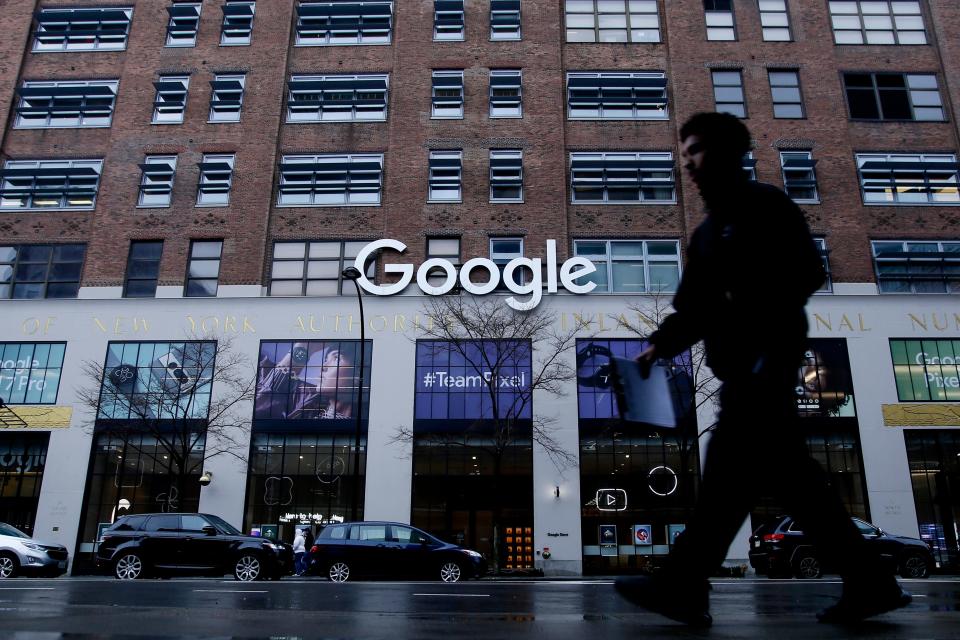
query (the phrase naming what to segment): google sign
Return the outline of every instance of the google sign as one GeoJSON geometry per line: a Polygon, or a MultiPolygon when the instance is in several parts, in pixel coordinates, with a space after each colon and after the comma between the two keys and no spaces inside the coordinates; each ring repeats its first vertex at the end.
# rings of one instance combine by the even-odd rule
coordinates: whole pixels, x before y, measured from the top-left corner
{"type": "MultiPolygon", "coordinates": [[[[518,311],[530,311],[539,305],[543,294],[543,261],[539,258],[516,257],[503,266],[502,274],[499,266],[490,259],[477,257],[466,261],[459,269],[449,260],[442,258],[431,258],[422,263],[416,270],[416,281],[419,288],[427,295],[442,295],[448,293],[459,283],[464,290],[475,295],[483,295],[493,292],[502,280],[506,288],[517,296],[529,295],[529,299],[521,300],[514,296],[504,299],[507,305],[518,311]],[[428,281],[428,275],[433,270],[442,270],[445,275],[444,280],[435,286],[428,281]],[[524,268],[530,271],[529,280],[521,284],[515,281],[514,272],[524,268]],[[470,276],[476,271],[486,272],[482,277],[485,281],[473,282],[470,276]]],[[[589,259],[582,257],[572,257],[557,267],[556,240],[546,240],[546,289],[548,293],[558,293],[558,283],[573,294],[587,294],[596,287],[596,282],[576,283],[577,279],[596,272],[596,267],[589,259]]],[[[366,291],[374,295],[385,296],[398,294],[411,284],[414,274],[414,264],[387,264],[383,267],[386,273],[400,274],[398,282],[386,285],[377,285],[366,278],[364,266],[375,252],[386,249],[390,249],[402,254],[408,248],[404,243],[393,239],[381,239],[368,244],[358,253],[354,264],[361,274],[358,283],[366,291]]]]}

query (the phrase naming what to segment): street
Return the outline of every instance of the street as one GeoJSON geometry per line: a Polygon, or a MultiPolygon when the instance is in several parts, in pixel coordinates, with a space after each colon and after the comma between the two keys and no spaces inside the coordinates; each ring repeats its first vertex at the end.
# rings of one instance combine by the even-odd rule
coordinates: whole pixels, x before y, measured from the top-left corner
{"type": "Polygon", "coordinates": [[[916,598],[909,609],[879,617],[852,629],[817,624],[813,614],[840,593],[840,583],[834,577],[816,581],[749,579],[714,579],[712,597],[713,629],[698,632],[637,609],[615,596],[610,579],[552,580],[484,580],[450,585],[433,582],[363,582],[335,584],[323,580],[290,578],[277,582],[240,583],[224,579],[182,579],[121,582],[108,578],[62,578],[53,580],[11,580],[0,583],[0,638],[22,640],[51,640],[57,638],[140,638],[173,636],[199,638],[447,638],[452,636],[475,638],[527,637],[565,639],[664,637],[771,638],[786,640],[793,638],[960,638],[960,578],[936,578],[902,583],[916,598]]]}

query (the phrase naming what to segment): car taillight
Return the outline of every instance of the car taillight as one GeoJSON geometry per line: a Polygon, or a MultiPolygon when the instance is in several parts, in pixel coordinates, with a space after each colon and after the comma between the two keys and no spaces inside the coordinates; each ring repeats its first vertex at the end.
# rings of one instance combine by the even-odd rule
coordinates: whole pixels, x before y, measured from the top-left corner
{"type": "Polygon", "coordinates": [[[317,545],[313,545],[310,550],[310,553],[317,553],[319,548],[317,545]]]}
{"type": "Polygon", "coordinates": [[[780,533],[773,534],[766,534],[762,537],[764,542],[778,542],[784,539],[785,535],[780,533]]]}

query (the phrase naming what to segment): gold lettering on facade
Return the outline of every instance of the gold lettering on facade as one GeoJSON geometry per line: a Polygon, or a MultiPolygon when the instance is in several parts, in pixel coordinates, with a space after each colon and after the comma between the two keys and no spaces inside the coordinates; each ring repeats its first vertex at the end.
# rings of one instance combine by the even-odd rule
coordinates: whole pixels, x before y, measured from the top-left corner
{"type": "Polygon", "coordinates": [[[933,313],[932,316],[933,327],[939,331],[946,331],[949,327],[948,317],[946,313],[943,314],[943,322],[941,326],[939,314],[933,313]]]}
{"type": "Polygon", "coordinates": [[[224,320],[224,331],[229,332],[238,333],[236,322],[236,317],[232,316],[226,316],[224,320]]]}
{"type": "Polygon", "coordinates": [[[583,315],[576,313],[572,313],[575,324],[581,329],[589,328],[593,321],[592,315],[588,316],[584,319],[583,315]]]}
{"type": "Polygon", "coordinates": [[[41,321],[37,318],[28,318],[22,322],[22,333],[25,335],[35,335],[40,331],[41,327],[41,321]]]}
{"type": "Polygon", "coordinates": [[[114,320],[113,327],[113,331],[114,335],[123,335],[125,332],[122,327],[125,317],[121,316],[116,316],[114,320]]]}
{"type": "Polygon", "coordinates": [[[335,332],[339,333],[341,324],[342,318],[338,313],[335,317],[334,333],[335,332]]]}
{"type": "Polygon", "coordinates": [[[842,314],[840,323],[838,328],[841,330],[845,328],[850,331],[854,331],[854,327],[847,314],[842,314]]]}
{"type": "Polygon", "coordinates": [[[242,332],[245,333],[249,332],[252,333],[256,333],[256,330],[249,318],[244,315],[242,323],[242,332]]]}
{"type": "Polygon", "coordinates": [[[132,321],[133,332],[136,333],[140,331],[142,326],[142,331],[145,333],[149,332],[149,327],[147,319],[134,317],[132,321]]]}
{"type": "Polygon", "coordinates": [[[858,313],[858,318],[859,330],[864,332],[873,330],[866,326],[864,315],[862,313],[858,313]]]}
{"type": "Polygon", "coordinates": [[[825,319],[817,313],[813,314],[815,321],[816,327],[817,329],[824,328],[829,331],[833,330],[832,326],[832,322],[829,316],[825,319]]]}
{"type": "Polygon", "coordinates": [[[406,318],[404,315],[396,314],[394,317],[394,333],[406,331],[406,318]]]}
{"type": "Polygon", "coordinates": [[[95,324],[100,330],[101,332],[106,333],[108,332],[107,328],[100,319],[94,317],[93,320],[95,324]]]}
{"type": "Polygon", "coordinates": [[[918,326],[925,331],[929,330],[927,324],[925,315],[922,319],[912,313],[908,313],[908,317],[910,318],[912,325],[912,329],[916,330],[918,326]]]}
{"type": "Polygon", "coordinates": [[[631,328],[625,314],[621,313],[616,316],[617,322],[617,328],[630,329],[631,328]]]}
{"type": "Polygon", "coordinates": [[[385,315],[379,315],[371,318],[369,322],[369,326],[372,331],[379,332],[386,331],[389,323],[385,315]],[[378,320],[382,321],[382,324],[378,329],[374,322],[378,320]]]}

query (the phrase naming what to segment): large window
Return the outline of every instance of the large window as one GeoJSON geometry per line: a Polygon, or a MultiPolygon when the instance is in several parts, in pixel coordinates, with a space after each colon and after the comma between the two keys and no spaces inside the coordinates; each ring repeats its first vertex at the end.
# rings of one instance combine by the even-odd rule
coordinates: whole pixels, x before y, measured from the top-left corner
{"type": "Polygon", "coordinates": [[[804,118],[804,110],[798,70],[771,70],[768,74],[775,118],[804,118]]]}
{"type": "Polygon", "coordinates": [[[175,124],[183,122],[188,94],[190,75],[162,75],[154,85],[156,92],[152,123],[157,124],[175,124]]]}
{"type": "Polygon", "coordinates": [[[36,15],[36,30],[34,34],[33,51],[77,51],[92,50],[105,51],[125,49],[127,41],[133,8],[88,8],[82,9],[56,8],[39,10],[36,15]]]}
{"type": "Polygon", "coordinates": [[[124,297],[134,298],[141,297],[154,297],[159,279],[160,262],[162,257],[163,241],[132,241],[130,244],[124,290],[124,297]]]}
{"type": "Polygon", "coordinates": [[[746,118],[746,108],[742,72],[738,70],[713,70],[711,74],[716,111],[728,113],[740,118],[746,118]]]}
{"type": "Polygon", "coordinates": [[[819,203],[817,184],[817,178],[815,169],[816,161],[812,157],[812,151],[780,151],[781,169],[785,192],[795,201],[802,203],[819,203]]]}
{"type": "Polygon", "coordinates": [[[490,40],[521,40],[521,0],[490,0],[490,40]]]}
{"type": "Polygon", "coordinates": [[[19,98],[15,128],[101,127],[109,127],[112,121],[118,85],[118,80],[91,80],[89,81],[25,81],[17,91],[19,98]]]}
{"type": "Polygon", "coordinates": [[[464,81],[463,71],[432,71],[431,117],[436,118],[451,118],[462,119],[464,115],[464,81]]]}
{"type": "Polygon", "coordinates": [[[520,70],[490,70],[490,107],[489,114],[491,118],[518,118],[522,116],[522,74],[520,70]]]}
{"type": "Polygon", "coordinates": [[[0,343],[0,400],[7,404],[55,404],[60,381],[66,343],[0,343]]]}
{"type": "Polygon", "coordinates": [[[209,122],[235,122],[240,120],[245,88],[245,74],[237,74],[233,75],[216,75],[211,84],[212,91],[211,95],[210,110],[208,118],[209,122]]]}
{"type": "Polygon", "coordinates": [[[960,402],[960,339],[930,339],[926,340],[890,339],[890,346],[899,402],[926,401],[945,401],[960,402]]]}
{"type": "Polygon", "coordinates": [[[434,40],[460,41],[464,40],[465,19],[464,14],[464,0],[434,0],[434,40]]]}
{"type": "MultiPolygon", "coordinates": [[[[496,237],[490,239],[489,245],[490,253],[490,259],[502,269],[507,264],[515,258],[523,257],[524,253],[524,238],[496,237]]],[[[516,283],[522,285],[525,280],[526,269],[515,269],[513,272],[513,278],[516,283]]],[[[496,288],[497,291],[507,291],[506,284],[502,277],[496,288]]]]}
{"type": "Polygon", "coordinates": [[[386,121],[388,98],[388,75],[376,75],[295,75],[291,77],[288,87],[287,122],[358,121],[386,121]]]}
{"type": "Polygon", "coordinates": [[[941,568],[954,572],[960,567],[960,430],[921,428],[904,430],[904,436],[920,536],[930,547],[935,559],[941,568]]]}
{"type": "Polygon", "coordinates": [[[169,207],[171,203],[173,185],[176,170],[177,156],[146,156],[144,162],[140,167],[141,171],[141,179],[138,200],[138,207],[169,207]]]}
{"type": "Polygon", "coordinates": [[[199,177],[197,199],[196,206],[225,206],[229,205],[232,184],[235,156],[231,154],[205,154],[199,166],[199,177]]]}
{"type": "Polygon", "coordinates": [[[568,118],[573,119],[596,119],[619,120],[668,119],[668,100],[665,74],[658,72],[610,72],[588,73],[567,73],[567,90],[568,118]]]}
{"type": "Polygon", "coordinates": [[[841,339],[811,339],[797,376],[796,397],[798,415],[803,418],[822,417],[829,418],[856,417],[853,385],[845,341],[841,339]]]}
{"type": "Polygon", "coordinates": [[[333,206],[356,205],[379,205],[381,201],[383,161],[383,154],[352,154],[346,155],[322,154],[318,155],[294,155],[283,156],[281,161],[278,206],[333,206]]]}
{"type": "Polygon", "coordinates": [[[736,34],[733,9],[733,0],[704,0],[704,5],[707,39],[713,41],[729,41],[736,40],[736,34]]]}
{"type": "Polygon", "coordinates": [[[671,240],[576,240],[574,244],[574,255],[588,258],[596,265],[597,271],[579,279],[579,284],[594,282],[598,285],[594,292],[619,293],[671,292],[676,290],[680,275],[680,253],[679,242],[671,240]]]}
{"type": "Polygon", "coordinates": [[[297,5],[296,44],[316,46],[370,44],[389,44],[391,40],[393,13],[393,2],[355,0],[345,0],[334,2],[318,2],[301,0],[297,5]]]}
{"type": "MultiPolygon", "coordinates": [[[[426,259],[441,258],[451,262],[455,267],[459,267],[461,263],[460,250],[461,241],[459,237],[432,237],[427,239],[426,246],[426,259]]],[[[438,286],[444,283],[446,279],[445,271],[440,268],[435,268],[430,271],[427,277],[428,282],[434,286],[438,286]]]]}
{"type": "Polygon", "coordinates": [[[919,45],[926,44],[926,38],[919,0],[829,0],[829,7],[835,44],[898,45],[919,45]]]}
{"type": "Polygon", "coordinates": [[[672,152],[596,152],[596,153],[571,153],[571,194],[573,203],[673,203],[675,199],[674,165],[672,152]]]}
{"type": "MultiPolygon", "coordinates": [[[[352,266],[358,252],[369,242],[365,241],[337,241],[291,242],[276,242],[274,246],[269,293],[270,296],[335,295],[341,294],[344,283],[342,272],[347,266],[352,266]]],[[[366,266],[365,272],[368,278],[373,280],[376,272],[376,261],[372,258],[366,266]]]]}
{"type": "Polygon", "coordinates": [[[196,45],[196,41],[202,7],[202,3],[196,2],[175,2],[166,8],[169,15],[167,28],[166,47],[192,47],[196,45]]]}
{"type": "MultiPolygon", "coordinates": [[[[361,380],[360,361],[361,342],[355,340],[306,340],[302,341],[263,341],[260,347],[254,417],[258,421],[282,420],[345,421],[352,425],[358,412],[358,384],[361,380]]],[[[368,417],[372,344],[369,340],[364,343],[363,396],[362,419],[368,417]]]]}
{"type": "Polygon", "coordinates": [[[223,244],[223,240],[193,240],[190,246],[190,254],[184,295],[188,297],[211,297],[217,294],[223,244]]]}
{"type": "Polygon", "coordinates": [[[428,202],[460,202],[462,198],[462,151],[457,150],[449,151],[429,151],[428,202]]]}
{"type": "Polygon", "coordinates": [[[759,6],[763,41],[791,41],[789,14],[787,8],[787,0],[759,0],[759,6]]]}
{"type": "Polygon", "coordinates": [[[1,175],[2,183],[0,190],[0,210],[27,209],[94,209],[103,162],[99,159],[83,160],[7,160],[1,175]]]}
{"type": "Polygon", "coordinates": [[[7,298],[21,299],[34,298],[73,298],[77,297],[85,254],[86,244],[60,244],[58,245],[0,245],[0,299],[7,298]]]}
{"type": "Polygon", "coordinates": [[[907,204],[914,205],[937,204],[955,204],[960,202],[958,191],[958,166],[955,154],[919,154],[857,153],[856,160],[864,204],[907,204]]]}
{"type": "Polygon", "coordinates": [[[252,0],[226,0],[222,8],[223,14],[223,20],[221,30],[221,46],[236,46],[249,45],[251,41],[256,2],[252,0]]]}
{"type": "Polygon", "coordinates": [[[960,293],[960,242],[916,241],[873,241],[872,246],[878,286],[881,293],[960,293]]]}
{"type": "Polygon", "coordinates": [[[0,434],[0,528],[4,524],[12,526],[28,534],[34,534],[33,529],[45,467],[49,438],[49,433],[37,432],[7,432],[0,434]]]}
{"type": "Polygon", "coordinates": [[[614,42],[659,43],[661,39],[658,5],[657,0],[565,0],[566,34],[566,42],[580,42],[599,43],[614,42]]]}
{"type": "Polygon", "coordinates": [[[843,80],[851,119],[877,120],[942,121],[945,117],[936,75],[931,74],[875,73],[843,73],[843,80]]]}
{"type": "Polygon", "coordinates": [[[523,150],[490,150],[490,202],[523,202],[523,150]]]}

